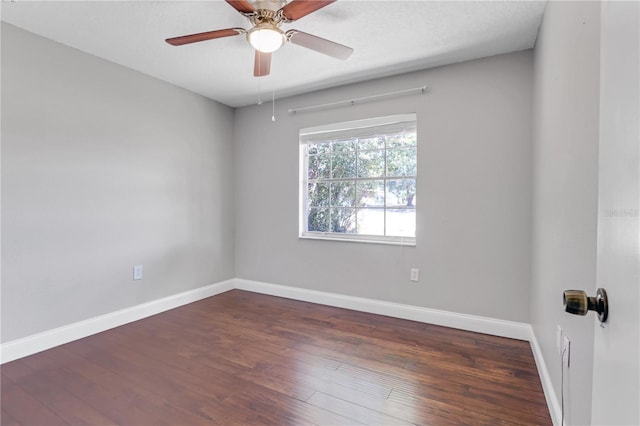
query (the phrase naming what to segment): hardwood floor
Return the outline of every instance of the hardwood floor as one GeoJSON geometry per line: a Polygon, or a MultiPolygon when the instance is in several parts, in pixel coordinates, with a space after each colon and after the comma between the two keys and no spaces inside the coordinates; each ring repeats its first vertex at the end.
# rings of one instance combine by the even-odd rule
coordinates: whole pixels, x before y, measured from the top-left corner
{"type": "Polygon", "coordinates": [[[282,425],[295,424],[340,425],[363,424],[386,425],[552,425],[528,341],[519,341],[235,290],[2,365],[1,425],[113,424],[130,425],[255,424],[282,425]]]}

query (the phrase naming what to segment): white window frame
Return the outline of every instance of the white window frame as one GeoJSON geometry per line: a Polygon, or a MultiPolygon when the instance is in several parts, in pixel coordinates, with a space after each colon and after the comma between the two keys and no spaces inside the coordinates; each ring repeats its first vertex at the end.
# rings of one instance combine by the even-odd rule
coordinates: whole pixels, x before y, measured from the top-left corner
{"type": "MultiPolygon", "coordinates": [[[[300,130],[299,135],[300,154],[299,155],[299,238],[306,239],[358,242],[412,246],[416,246],[416,237],[338,233],[339,232],[327,232],[307,231],[308,208],[307,203],[308,179],[308,158],[307,145],[314,142],[307,141],[308,137],[317,134],[324,134],[332,132],[347,132],[352,131],[356,132],[360,129],[402,123],[412,123],[417,129],[417,117],[415,113],[344,122],[305,128],[300,130]]],[[[400,178],[412,178],[416,180],[416,193],[417,191],[417,169],[416,175],[408,176],[386,176],[386,164],[385,166],[385,176],[368,178],[364,177],[357,177],[341,179],[330,179],[330,181],[349,181],[353,182],[369,180],[396,180],[400,178]]],[[[386,206],[378,208],[386,212],[393,209],[386,206]]],[[[385,146],[385,160],[386,162],[386,153],[389,148],[385,146]]],[[[418,148],[416,142],[416,161],[418,148]]],[[[415,209],[417,217],[417,204],[415,209]]]]}

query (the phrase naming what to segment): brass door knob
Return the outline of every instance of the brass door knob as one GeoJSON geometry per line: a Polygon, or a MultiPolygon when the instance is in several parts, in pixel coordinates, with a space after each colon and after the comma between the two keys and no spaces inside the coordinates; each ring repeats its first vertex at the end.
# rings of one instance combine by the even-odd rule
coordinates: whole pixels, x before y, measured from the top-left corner
{"type": "Polygon", "coordinates": [[[563,304],[566,312],[583,316],[587,314],[589,310],[595,311],[597,314],[600,322],[606,322],[608,315],[608,303],[606,291],[601,288],[599,288],[595,297],[588,297],[585,291],[579,290],[566,290],[563,294],[563,304]]]}

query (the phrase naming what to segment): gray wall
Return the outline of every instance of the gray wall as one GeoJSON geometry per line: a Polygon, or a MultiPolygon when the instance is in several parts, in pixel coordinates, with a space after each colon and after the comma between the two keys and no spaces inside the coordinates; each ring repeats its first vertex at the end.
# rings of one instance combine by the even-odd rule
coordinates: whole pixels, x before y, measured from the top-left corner
{"type": "Polygon", "coordinates": [[[233,110],[179,88],[2,23],[2,342],[11,340],[234,277],[233,190],[233,110]],[[132,281],[132,265],[144,264],[144,280],[132,281]]]}
{"type": "Polygon", "coordinates": [[[560,324],[571,341],[571,365],[565,383],[565,407],[567,424],[590,424],[591,392],[593,352],[593,320],[563,313],[562,290],[567,289],[584,289],[591,293],[595,287],[598,163],[600,2],[548,2],[535,49],[534,74],[533,169],[533,209],[532,290],[531,321],[552,379],[557,396],[561,395],[560,356],[556,349],[556,327],[560,324]]]}
{"type": "Polygon", "coordinates": [[[235,114],[236,158],[236,276],[241,278],[517,321],[529,322],[531,190],[531,121],[532,51],[526,51],[346,86],[276,101],[276,122],[271,122],[271,104],[237,109],[235,114]],[[417,247],[411,247],[298,239],[299,129],[320,124],[405,113],[417,112],[418,130],[417,247]],[[429,93],[322,111],[287,114],[288,109],[416,87],[430,85],[429,93]],[[420,268],[420,283],[408,281],[411,267],[420,268]]]}

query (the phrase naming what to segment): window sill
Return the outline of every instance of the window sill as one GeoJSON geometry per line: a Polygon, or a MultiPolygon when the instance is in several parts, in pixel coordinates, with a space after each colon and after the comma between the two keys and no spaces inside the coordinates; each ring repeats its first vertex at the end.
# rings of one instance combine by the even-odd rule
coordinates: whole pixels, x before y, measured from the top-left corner
{"type": "Polygon", "coordinates": [[[389,245],[397,245],[415,247],[416,245],[416,241],[415,237],[388,237],[368,236],[344,234],[320,233],[304,233],[299,235],[299,239],[321,240],[343,242],[365,243],[389,245]]]}

